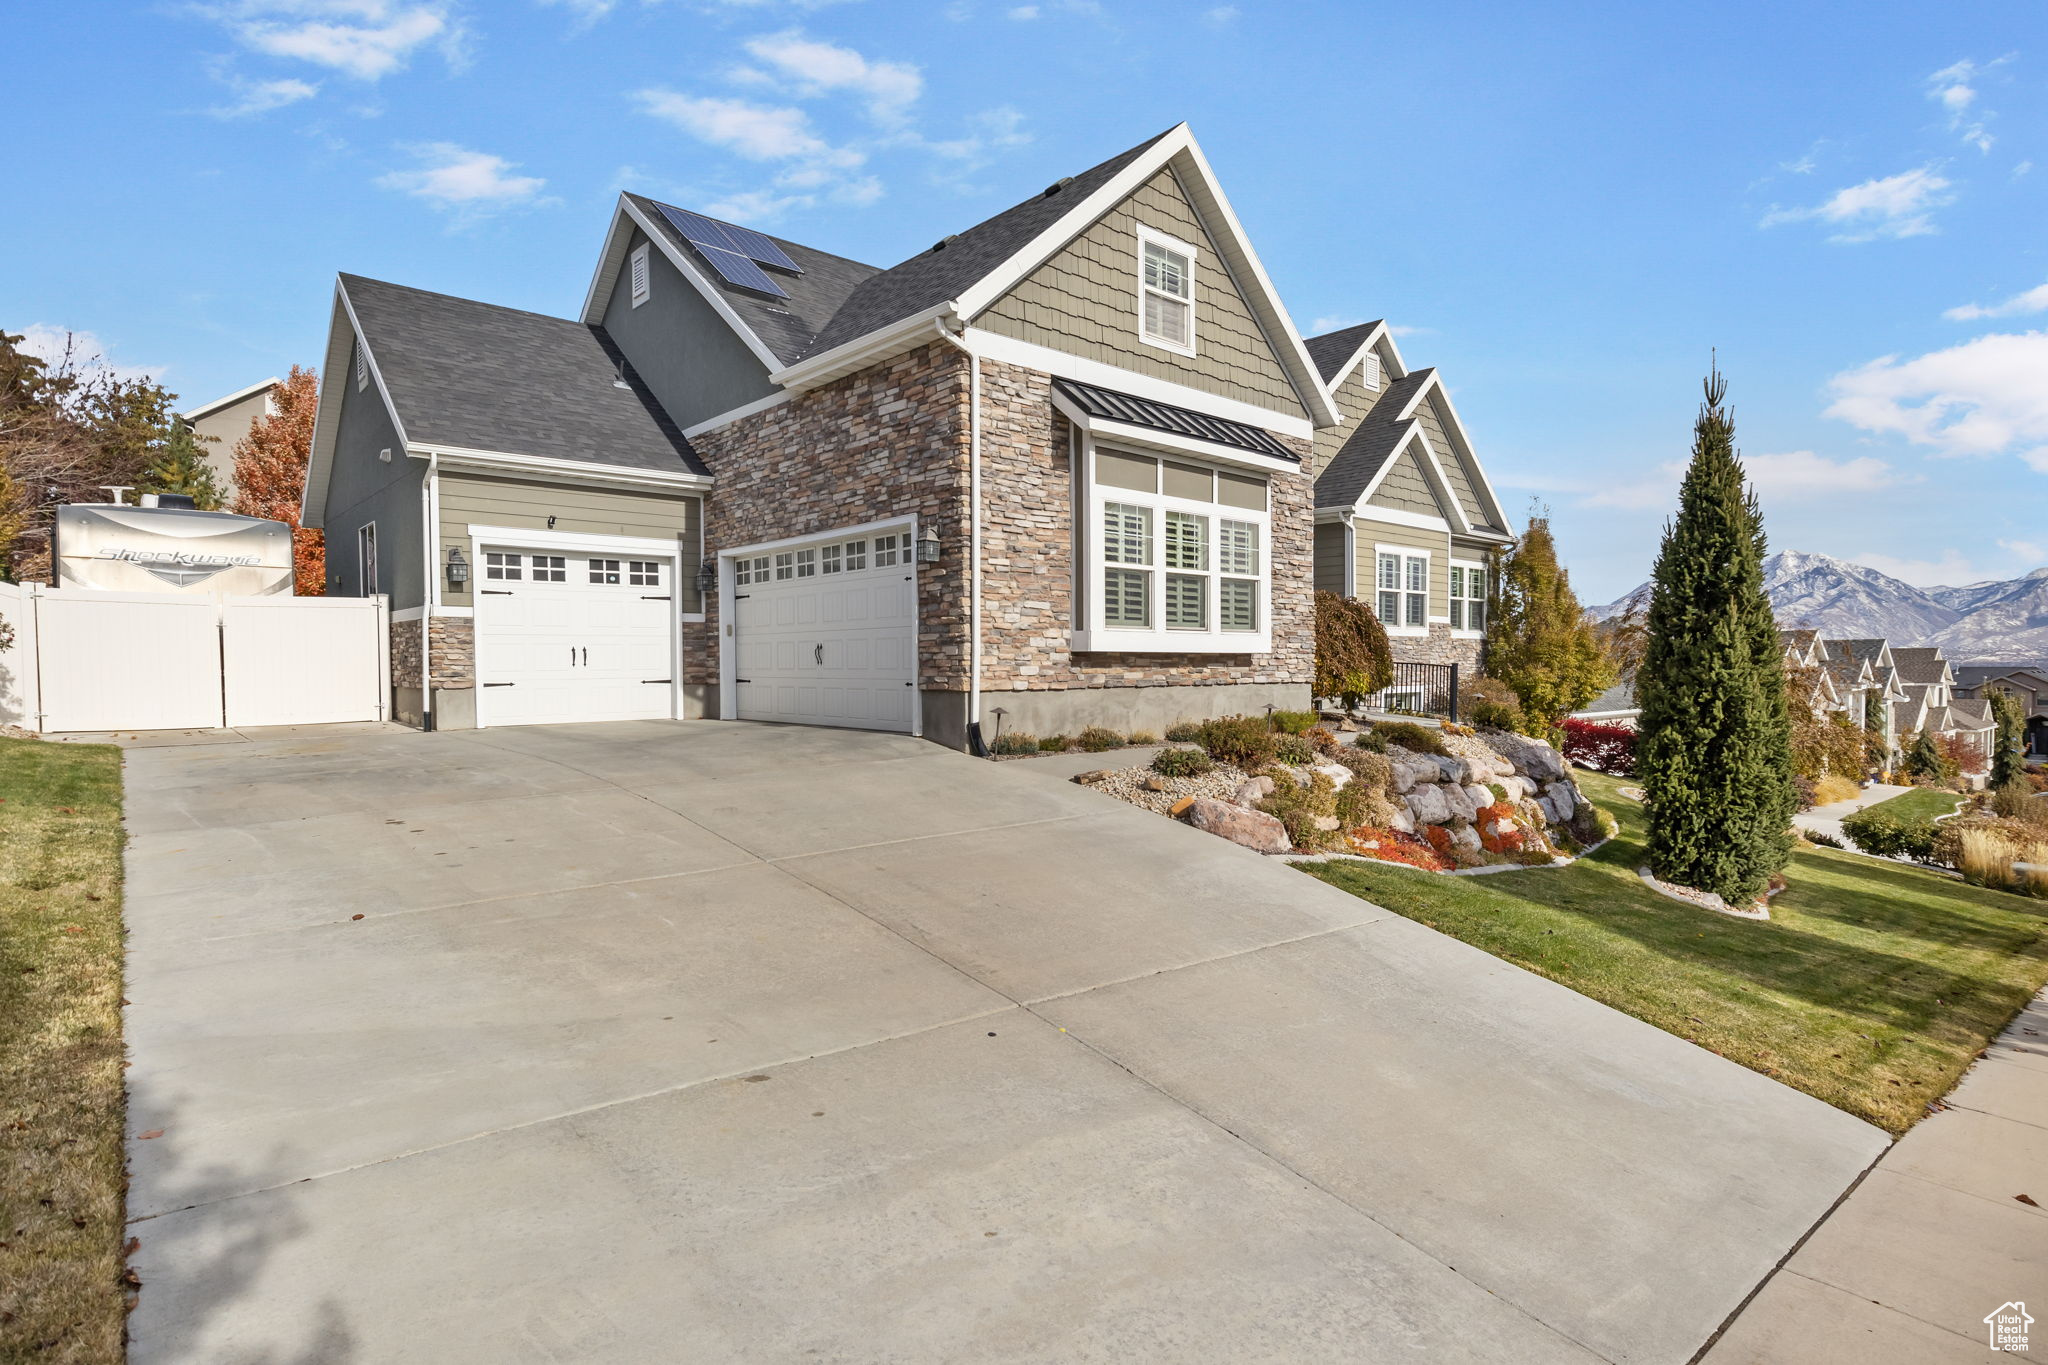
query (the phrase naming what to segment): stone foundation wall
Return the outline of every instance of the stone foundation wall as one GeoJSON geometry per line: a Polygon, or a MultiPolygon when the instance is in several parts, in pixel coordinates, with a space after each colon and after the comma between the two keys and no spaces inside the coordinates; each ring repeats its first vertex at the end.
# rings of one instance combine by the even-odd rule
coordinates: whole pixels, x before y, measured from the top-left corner
{"type": "Polygon", "coordinates": [[[435,691],[471,689],[475,687],[474,636],[473,619],[465,617],[436,616],[429,618],[429,666],[435,691]]]}
{"type": "Polygon", "coordinates": [[[391,681],[394,688],[408,688],[416,691],[420,686],[420,664],[422,633],[420,620],[392,621],[389,626],[391,681]]]}

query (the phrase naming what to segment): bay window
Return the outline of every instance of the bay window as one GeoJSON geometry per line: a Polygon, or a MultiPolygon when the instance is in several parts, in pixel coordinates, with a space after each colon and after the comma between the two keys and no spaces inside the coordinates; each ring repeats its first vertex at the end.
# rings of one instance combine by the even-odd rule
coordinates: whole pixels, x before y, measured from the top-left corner
{"type": "Polygon", "coordinates": [[[1092,452],[1086,501],[1075,649],[1109,651],[1265,652],[1271,646],[1266,618],[1269,493],[1266,477],[1178,460],[1100,448],[1092,452]]]}

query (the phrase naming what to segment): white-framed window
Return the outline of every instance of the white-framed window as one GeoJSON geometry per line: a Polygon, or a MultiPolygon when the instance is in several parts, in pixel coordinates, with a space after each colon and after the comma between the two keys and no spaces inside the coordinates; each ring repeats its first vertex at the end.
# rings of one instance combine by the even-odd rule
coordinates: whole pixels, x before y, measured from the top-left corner
{"type": "Polygon", "coordinates": [[[627,584],[633,586],[652,586],[659,587],[661,583],[661,561],[628,561],[627,563],[627,584]]]}
{"type": "Polygon", "coordinates": [[[778,581],[791,579],[795,577],[795,557],[794,552],[781,552],[774,555],[774,578],[778,581]]]}
{"type": "Polygon", "coordinates": [[[838,545],[831,545],[820,548],[820,572],[827,575],[837,574],[841,571],[842,557],[842,547],[838,545]]]}
{"type": "Polygon", "coordinates": [[[867,556],[867,543],[865,539],[847,541],[844,546],[845,566],[846,572],[860,572],[866,568],[867,556]]]}
{"type": "Polygon", "coordinates": [[[378,592],[378,571],[376,526],[374,522],[361,526],[357,532],[359,596],[371,596],[378,592]]]}
{"type": "Polygon", "coordinates": [[[1427,553],[1392,547],[1378,547],[1375,605],[1376,613],[1387,630],[1422,634],[1427,628],[1428,589],[1430,564],[1427,553]]]}
{"type": "Polygon", "coordinates": [[[638,308],[650,298],[650,279],[649,244],[643,242],[630,253],[630,307],[638,308]]]}
{"type": "Polygon", "coordinates": [[[588,561],[589,582],[593,584],[615,585],[621,583],[621,560],[593,558],[588,561]]]}
{"type": "Polygon", "coordinates": [[[814,549],[800,549],[795,552],[795,570],[797,578],[816,577],[818,552],[814,549]]]}
{"type": "Polygon", "coordinates": [[[1085,589],[1074,648],[1092,651],[1264,652],[1267,642],[1269,487],[1264,475],[1099,447],[1089,452],[1087,514],[1082,530],[1080,581],[1085,589]]]}
{"type": "Polygon", "coordinates": [[[738,558],[734,560],[734,577],[736,585],[744,586],[753,583],[764,583],[771,580],[770,557],[764,556],[738,558]]]}
{"type": "Polygon", "coordinates": [[[1485,568],[1477,563],[1453,561],[1449,568],[1449,606],[1450,624],[1453,632],[1480,633],[1486,629],[1487,576],[1485,568]]]}
{"type": "Polygon", "coordinates": [[[565,556],[532,555],[530,559],[531,573],[532,580],[536,582],[566,582],[566,560],[565,556]]]}
{"type": "Polygon", "coordinates": [[[1138,228],[1138,282],[1139,334],[1142,341],[1189,355],[1195,354],[1196,342],[1194,276],[1197,248],[1169,235],[1142,227],[1138,228]]]}
{"type": "Polygon", "coordinates": [[[898,563],[899,550],[907,561],[909,550],[909,537],[907,533],[878,535],[873,539],[874,567],[879,568],[892,566],[898,563]]]}
{"type": "Polygon", "coordinates": [[[522,555],[515,553],[494,552],[486,551],[485,556],[485,579],[496,581],[516,581],[522,578],[522,555]]]}

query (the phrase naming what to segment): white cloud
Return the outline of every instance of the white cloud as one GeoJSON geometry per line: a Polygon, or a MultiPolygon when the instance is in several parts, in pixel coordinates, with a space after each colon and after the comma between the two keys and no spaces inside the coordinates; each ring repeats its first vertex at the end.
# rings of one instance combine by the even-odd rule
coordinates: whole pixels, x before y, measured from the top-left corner
{"type": "Polygon", "coordinates": [[[422,199],[438,209],[454,211],[470,219],[504,209],[538,203],[546,182],[543,178],[510,174],[518,165],[493,154],[468,149],[452,143],[438,142],[406,147],[419,163],[416,169],[386,173],[375,182],[382,188],[400,191],[422,199]]]}
{"type": "Polygon", "coordinates": [[[42,323],[33,323],[20,328],[21,341],[16,344],[22,352],[39,357],[53,367],[63,364],[68,353],[72,363],[83,375],[105,374],[126,381],[139,381],[160,378],[166,367],[127,364],[113,361],[107,355],[109,348],[94,332],[74,330],[42,323]]]}
{"type": "Polygon", "coordinates": [[[1039,6],[1033,3],[1014,7],[1007,11],[1007,17],[1015,21],[1032,21],[1038,19],[1041,14],[1039,6]]]}
{"type": "Polygon", "coordinates": [[[1982,581],[2001,577],[2001,573],[1978,567],[1955,548],[1947,548],[1936,559],[1918,559],[1898,557],[1879,552],[1869,551],[1847,555],[1848,559],[1916,586],[1929,587],[1982,581]]]}
{"type": "Polygon", "coordinates": [[[829,93],[849,93],[864,99],[871,116],[884,123],[897,123],[923,92],[921,68],[909,63],[872,60],[853,49],[805,37],[800,30],[793,29],[749,40],[744,46],[747,52],[770,69],[766,73],[743,67],[732,74],[746,81],[781,81],[798,97],[814,97],[829,93]]]}
{"type": "Polygon", "coordinates": [[[1743,455],[1742,461],[1746,475],[1759,495],[1779,502],[1811,496],[1876,491],[1906,481],[1886,462],[1866,455],[1835,461],[1807,449],[1773,454],[1743,455]]]}
{"type": "Polygon", "coordinates": [[[539,0],[543,5],[563,7],[573,13],[581,26],[589,26],[609,15],[616,6],[615,0],[539,0]]]}
{"type": "Polygon", "coordinates": [[[2048,470],[2048,347],[2048,332],[1992,334],[1908,360],[1889,355],[1836,375],[1830,383],[1833,400],[1825,413],[1870,432],[1896,434],[1945,456],[1983,456],[2015,452],[2037,469],[2048,470]]]}
{"type": "Polygon", "coordinates": [[[2014,295],[1998,303],[1990,305],[1968,304],[1947,309],[1942,316],[1950,320],[1961,321],[2020,315],[2048,310],[2048,284],[2044,284],[2014,295]]]}
{"type": "Polygon", "coordinates": [[[1368,319],[1346,314],[1319,315],[1310,322],[1306,335],[1316,336],[1358,325],[1368,319]]]}
{"type": "MultiPolygon", "coordinates": [[[[677,127],[704,142],[732,151],[750,160],[769,161],[797,158],[832,158],[836,152],[813,131],[808,114],[794,106],[768,106],[735,99],[689,96],[661,89],[647,89],[635,95],[644,111],[677,127]]],[[[838,155],[857,164],[861,157],[849,151],[838,155]]]]}
{"type": "Polygon", "coordinates": [[[2048,547],[2039,542],[2016,540],[1998,539],[1995,544],[2020,560],[2032,563],[2048,560],[2048,547]]]}
{"type": "Polygon", "coordinates": [[[1219,5],[1208,9],[1203,15],[1203,22],[1211,27],[1220,28],[1228,26],[1236,20],[1241,13],[1235,5],[1219,5]]]}
{"type": "Polygon", "coordinates": [[[1795,209],[1772,208],[1758,225],[1765,228],[1798,221],[1819,221],[1841,228],[1830,240],[1847,243],[1863,242],[1881,238],[1903,238],[1930,234],[1936,231],[1930,216],[1932,211],[1953,202],[1952,185],[1932,164],[1891,176],[1868,181],[1840,190],[1820,205],[1795,209]]]}
{"type": "Polygon", "coordinates": [[[464,31],[444,3],[399,4],[388,0],[236,0],[232,3],[201,6],[198,12],[223,24],[246,47],[261,54],[307,61],[370,82],[403,68],[418,49],[429,44],[438,46],[450,62],[460,62],[464,31]]]}
{"type": "Polygon", "coordinates": [[[239,97],[233,104],[214,108],[208,111],[219,118],[240,118],[267,112],[314,97],[318,92],[318,85],[295,79],[279,79],[259,82],[229,81],[239,97]]]}
{"type": "Polygon", "coordinates": [[[1995,116],[1981,109],[1977,82],[1983,74],[2012,60],[2010,54],[1981,66],[1969,59],[1961,60],[1927,77],[1927,94],[1948,114],[1948,127],[1964,141],[1984,153],[1990,152],[1995,140],[1986,129],[1986,121],[1995,116]]]}

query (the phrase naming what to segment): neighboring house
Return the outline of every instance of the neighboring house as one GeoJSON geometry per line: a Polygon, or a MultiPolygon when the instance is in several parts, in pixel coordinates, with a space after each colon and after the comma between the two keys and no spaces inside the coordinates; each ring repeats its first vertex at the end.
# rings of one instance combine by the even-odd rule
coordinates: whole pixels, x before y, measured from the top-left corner
{"type": "Polygon", "coordinates": [[[1901,752],[1908,733],[1899,731],[1899,705],[1910,701],[1898,673],[1888,641],[1877,639],[1828,639],[1820,641],[1825,665],[1846,710],[1859,725],[1878,732],[1888,755],[1896,756],[1901,752]]]}
{"type": "MultiPolygon", "coordinates": [[[[391,594],[398,714],[437,726],[704,715],[901,730],[964,746],[999,705],[1007,732],[1072,733],[1089,724],[1159,731],[1177,719],[1307,705],[1312,672],[1317,433],[1360,421],[1337,397],[1350,370],[1317,368],[1185,124],[883,270],[626,193],[620,197],[580,317],[568,321],[345,275],[337,286],[305,503],[307,524],[326,529],[331,592],[391,594]]],[[[1403,427],[1385,462],[1422,472],[1437,510],[1383,515],[1368,477],[1352,506],[1428,561],[1423,639],[1450,625],[1451,561],[1506,542],[1506,527],[1432,374],[1409,377],[1385,336],[1366,334],[1353,350],[1382,350],[1381,422],[1403,427]]]]}
{"type": "Polygon", "coordinates": [[[177,414],[199,439],[200,448],[225,501],[231,501],[235,490],[234,469],[235,447],[258,419],[276,414],[275,390],[280,380],[274,377],[198,407],[177,414]]]}
{"type": "Polygon", "coordinates": [[[1597,724],[1610,725],[1633,730],[1638,727],[1640,712],[1634,693],[1632,679],[1626,679],[1613,684],[1584,708],[1570,713],[1570,718],[1597,724]]]}
{"type": "Polygon", "coordinates": [[[1955,669],[1955,693],[1960,699],[1985,700],[1991,692],[2002,692],[2019,700],[2025,720],[2026,747],[2029,754],[2048,756],[2048,668],[2017,664],[1962,665],[1955,669]]]}
{"type": "Polygon", "coordinates": [[[1315,433],[1315,587],[1366,601],[1380,618],[1397,662],[1457,664],[1469,674],[1480,673],[1492,557],[1514,540],[1504,514],[1436,369],[1408,370],[1386,324],[1378,320],[1309,339],[1307,346],[1342,415],[1340,421],[1315,433]]]}

